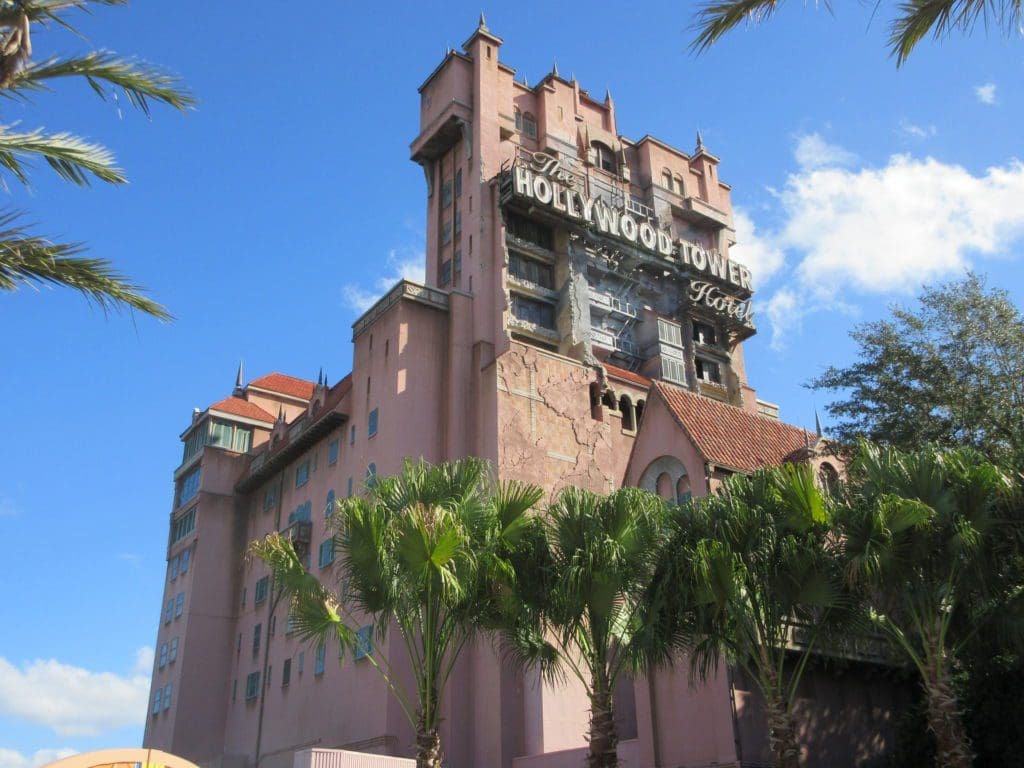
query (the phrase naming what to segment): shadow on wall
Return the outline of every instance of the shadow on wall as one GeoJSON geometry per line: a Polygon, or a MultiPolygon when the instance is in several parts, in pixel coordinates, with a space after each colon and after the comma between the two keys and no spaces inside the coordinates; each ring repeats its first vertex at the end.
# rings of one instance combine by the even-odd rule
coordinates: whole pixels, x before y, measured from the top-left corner
{"type": "MultiPolygon", "coordinates": [[[[893,750],[901,712],[913,703],[913,688],[897,670],[861,662],[830,660],[817,661],[812,658],[799,687],[794,714],[799,732],[802,765],[812,768],[860,768],[884,765],[887,755],[893,750]]],[[[743,764],[772,764],[763,700],[756,687],[740,670],[734,670],[738,731],[743,764]]]]}

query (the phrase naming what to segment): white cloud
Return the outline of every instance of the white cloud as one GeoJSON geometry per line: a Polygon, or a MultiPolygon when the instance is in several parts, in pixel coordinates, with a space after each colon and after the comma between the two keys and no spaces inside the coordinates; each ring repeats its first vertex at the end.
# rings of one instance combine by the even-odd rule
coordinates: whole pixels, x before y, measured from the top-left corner
{"type": "Polygon", "coordinates": [[[360,314],[365,312],[400,280],[404,279],[419,283],[425,282],[425,255],[423,251],[411,248],[394,249],[389,252],[386,263],[390,271],[387,276],[377,279],[371,287],[349,285],[342,287],[342,298],[348,306],[360,314]]]}
{"type": "Polygon", "coordinates": [[[78,753],[78,750],[71,748],[55,748],[41,749],[30,755],[25,755],[12,749],[0,748],[0,768],[38,768],[52,762],[78,753]]]}
{"type": "Polygon", "coordinates": [[[146,647],[137,651],[134,669],[127,677],[110,672],[97,672],[62,663],[54,659],[36,660],[23,664],[20,669],[5,658],[0,657],[0,713],[50,728],[60,736],[95,735],[110,729],[144,724],[153,660],[153,649],[146,647]]]}
{"type": "Polygon", "coordinates": [[[905,118],[901,118],[898,125],[898,133],[906,137],[920,140],[933,137],[937,135],[937,128],[933,125],[918,125],[905,118]]]}
{"type": "Polygon", "coordinates": [[[782,188],[772,192],[781,209],[782,223],[776,232],[759,233],[753,238],[755,249],[763,243],[784,253],[790,268],[785,270],[785,281],[774,294],[757,303],[771,327],[773,348],[783,348],[789,335],[800,331],[803,317],[818,311],[856,312],[856,296],[910,293],[925,283],[955,275],[972,266],[977,258],[1006,256],[1012,244],[1024,235],[1024,163],[1014,160],[975,175],[961,166],[903,155],[892,155],[884,166],[873,168],[809,167],[797,148],[797,160],[802,169],[790,175],[782,188]]]}
{"type": "Polygon", "coordinates": [[[795,157],[800,167],[805,170],[837,166],[845,166],[853,164],[857,159],[856,155],[839,146],[827,143],[817,132],[805,135],[798,136],[795,151],[795,157]]]}
{"type": "Polygon", "coordinates": [[[988,105],[994,105],[997,103],[996,96],[997,85],[991,82],[974,87],[974,92],[978,101],[983,104],[988,105]]]}
{"type": "Polygon", "coordinates": [[[755,286],[763,285],[765,281],[782,267],[785,259],[782,251],[769,236],[758,232],[755,223],[744,209],[736,207],[733,211],[733,221],[736,232],[737,244],[730,249],[730,257],[750,268],[752,272],[755,286]]]}

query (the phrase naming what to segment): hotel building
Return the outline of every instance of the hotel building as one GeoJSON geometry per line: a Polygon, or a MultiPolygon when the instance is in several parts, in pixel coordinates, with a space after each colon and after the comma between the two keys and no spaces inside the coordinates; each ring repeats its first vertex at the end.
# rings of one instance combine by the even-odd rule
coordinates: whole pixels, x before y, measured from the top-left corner
{"type": "MultiPolygon", "coordinates": [[[[369,477],[397,472],[405,456],[439,462],[470,456],[487,458],[500,476],[538,483],[551,493],[571,484],[603,492],[625,485],[642,486],[672,499],[708,493],[724,476],[786,461],[812,461],[826,480],[837,472],[816,448],[818,436],[779,421],[777,407],[758,399],[744,366],[743,343],[756,333],[749,310],[755,274],[729,257],[734,240],[729,185],[719,178],[719,160],[698,138],[693,151],[682,151],[648,135],[635,140],[619,135],[612,96],[596,97],[554,70],[531,88],[499,56],[502,42],[482,21],[460,51],[450,51],[420,87],[419,131],[411,145],[411,159],[423,168],[426,204],[426,285],[400,282],[353,325],[353,371],[335,384],[273,373],[245,382],[241,368],[232,394],[194,414],[184,433],[170,521],[167,583],[161,607],[145,746],[177,753],[204,766],[285,768],[299,749],[333,747],[411,756],[413,732],[372,666],[360,658],[338,661],[339,647],[309,646],[289,632],[287,606],[275,600],[266,566],[245,556],[247,543],[274,531],[286,531],[318,577],[343,591],[325,518],[336,499],[359,493],[369,477]]],[[[504,665],[487,641],[468,649],[449,687],[442,737],[448,765],[541,768],[581,764],[589,704],[580,686],[553,686],[504,665]]],[[[739,671],[724,669],[714,680],[692,688],[682,668],[626,682],[615,692],[621,757],[630,767],[760,765],[769,762],[766,728],[758,697],[739,671]]],[[[852,765],[883,749],[894,695],[871,663],[849,662],[842,671],[810,671],[798,709],[814,765],[852,765]],[[842,710],[823,728],[812,717],[842,710]]],[[[392,633],[390,657],[401,658],[401,641],[392,633]]]]}

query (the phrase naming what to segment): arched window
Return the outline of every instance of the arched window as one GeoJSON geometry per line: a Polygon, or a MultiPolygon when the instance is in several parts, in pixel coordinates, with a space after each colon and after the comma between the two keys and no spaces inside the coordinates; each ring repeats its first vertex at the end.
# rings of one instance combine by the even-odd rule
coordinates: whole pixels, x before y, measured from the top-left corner
{"type": "Polygon", "coordinates": [[[522,113],[518,107],[514,107],[514,111],[515,127],[517,131],[523,131],[523,117],[522,113]]]}
{"type": "Polygon", "coordinates": [[[821,463],[818,474],[821,490],[829,495],[834,495],[837,493],[839,484],[839,476],[837,471],[830,463],[821,463]]]}
{"type": "Polygon", "coordinates": [[[595,165],[603,170],[613,174],[617,173],[617,163],[613,152],[610,147],[600,142],[595,141],[592,145],[595,151],[595,165]]]}
{"type": "Polygon", "coordinates": [[[638,429],[642,422],[642,418],[645,406],[645,400],[639,398],[635,406],[637,428],[638,426],[638,429]]]}
{"type": "Polygon", "coordinates": [[[666,168],[663,172],[662,177],[662,182],[664,187],[670,191],[674,191],[673,178],[672,174],[670,170],[666,168]]]}
{"type": "Polygon", "coordinates": [[[657,495],[666,500],[672,501],[673,495],[672,479],[668,472],[663,472],[658,476],[656,484],[657,495]]]}
{"type": "Polygon", "coordinates": [[[326,499],[325,512],[324,510],[325,517],[329,517],[334,510],[335,502],[336,497],[333,489],[328,491],[326,499]]]}
{"type": "Polygon", "coordinates": [[[635,430],[635,416],[631,399],[627,395],[623,395],[619,401],[619,409],[622,415],[622,429],[631,431],[635,430]]]}
{"type": "Polygon", "coordinates": [[[684,182],[682,177],[676,174],[675,181],[675,190],[680,196],[685,196],[685,189],[684,182]]]}
{"type": "Polygon", "coordinates": [[[676,503],[683,504],[689,501],[692,497],[692,493],[689,478],[687,475],[683,475],[676,483],[676,503]]]}
{"type": "Polygon", "coordinates": [[[370,463],[368,466],[366,476],[366,486],[371,489],[376,484],[377,476],[377,471],[375,463],[370,463]]]}
{"type": "Polygon", "coordinates": [[[616,411],[616,401],[614,393],[610,390],[606,390],[603,395],[601,401],[603,405],[612,411],[616,411]]]}
{"type": "Polygon", "coordinates": [[[522,115],[522,132],[530,138],[535,139],[537,138],[537,123],[535,118],[531,113],[527,112],[522,115]]]}

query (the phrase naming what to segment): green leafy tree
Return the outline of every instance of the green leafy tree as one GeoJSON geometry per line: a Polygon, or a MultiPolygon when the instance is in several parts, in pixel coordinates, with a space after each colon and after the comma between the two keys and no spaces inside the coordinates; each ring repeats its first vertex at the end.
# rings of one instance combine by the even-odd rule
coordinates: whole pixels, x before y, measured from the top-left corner
{"type": "MultiPolygon", "coordinates": [[[[897,15],[890,23],[889,47],[899,66],[903,64],[919,42],[931,33],[936,40],[946,37],[955,31],[969,33],[980,19],[987,28],[991,24],[1002,27],[1010,34],[1019,32],[1021,12],[1021,0],[907,0],[898,4],[897,15]]],[[[699,9],[695,21],[697,36],[691,47],[699,51],[709,48],[727,33],[744,22],[761,22],[772,16],[782,3],[778,0],[712,0],[699,9]]],[[[830,0],[824,0],[823,4],[830,12],[832,8],[830,0]]]]}
{"type": "MultiPolygon", "coordinates": [[[[128,0],[0,0],[0,95],[23,102],[33,93],[50,90],[53,84],[65,78],[81,78],[104,100],[109,94],[123,93],[129,103],[149,115],[150,102],[160,102],[184,111],[195,102],[174,77],[149,65],[102,51],[32,61],[32,34],[35,27],[78,34],[68,15],[75,10],[89,11],[93,5],[124,5],[128,0]]],[[[83,256],[84,246],[80,243],[56,243],[31,231],[18,211],[0,212],[0,290],[16,290],[19,286],[62,285],[78,290],[104,310],[128,307],[161,319],[171,318],[164,307],[143,295],[142,289],[119,274],[107,260],[83,256]]],[[[65,132],[52,132],[44,129],[18,130],[11,124],[0,124],[0,178],[6,173],[7,177],[28,186],[31,161],[42,160],[60,177],[73,184],[86,187],[93,178],[114,185],[127,183],[110,150],[65,132]]]]}
{"type": "Polygon", "coordinates": [[[871,621],[919,673],[927,707],[927,723],[936,741],[936,764],[941,768],[962,768],[973,764],[955,679],[957,654],[980,633],[999,638],[1000,648],[1019,648],[1024,636],[1024,589],[1006,567],[1019,552],[1024,533],[1018,501],[1013,502],[1013,485],[1005,473],[967,449],[944,452],[930,447],[910,454],[863,444],[851,469],[850,501],[837,516],[837,531],[845,578],[849,585],[860,590],[870,606],[871,621]]]}
{"type": "Polygon", "coordinates": [[[613,692],[618,681],[630,673],[648,668],[651,659],[663,657],[669,640],[651,631],[658,626],[649,621],[649,588],[667,542],[665,535],[666,510],[661,498],[635,488],[625,488],[604,496],[571,486],[560,493],[544,517],[545,535],[519,563],[517,578],[519,613],[507,631],[508,648],[519,661],[536,666],[552,681],[571,673],[584,686],[590,702],[588,765],[592,768],[610,768],[618,765],[613,692]]]}
{"type": "Polygon", "coordinates": [[[494,625],[496,617],[508,611],[508,596],[514,592],[513,556],[538,525],[529,512],[543,494],[538,487],[512,482],[491,487],[485,461],[469,459],[441,465],[406,462],[400,475],[380,480],[367,489],[365,498],[354,497],[338,502],[331,519],[348,589],[343,596],[308,573],[288,540],[276,533],[252,544],[252,551],[270,565],[277,587],[289,597],[293,624],[300,637],[324,642],[332,636],[350,653],[364,646],[358,631],[369,620],[378,642],[366,658],[380,673],[416,733],[417,768],[439,768],[443,762],[440,732],[441,706],[448,680],[465,646],[480,628],[494,625]],[[411,687],[389,660],[384,642],[391,630],[398,632],[413,678],[411,687]]]}
{"type": "Polygon", "coordinates": [[[828,551],[832,502],[817,488],[811,466],[791,464],[730,477],[716,494],[693,501],[676,510],[668,560],[659,575],[662,621],[672,622],[685,617],[671,633],[690,655],[691,671],[702,679],[715,672],[721,658],[741,669],[762,694],[765,703],[771,751],[779,768],[798,768],[799,747],[792,709],[800,681],[812,654],[835,640],[824,637],[852,615],[835,558],[828,551]]]}
{"type": "Polygon", "coordinates": [[[845,398],[828,405],[828,413],[839,420],[832,434],[852,446],[859,439],[891,445],[902,450],[914,450],[928,442],[947,447],[966,446],[978,450],[993,461],[1024,469],[1024,318],[1004,290],[987,288],[984,279],[973,273],[961,280],[924,289],[914,309],[891,307],[891,318],[860,325],[850,334],[859,347],[856,362],[844,367],[831,367],[809,384],[813,389],[844,392],[845,398]]]}

